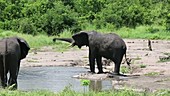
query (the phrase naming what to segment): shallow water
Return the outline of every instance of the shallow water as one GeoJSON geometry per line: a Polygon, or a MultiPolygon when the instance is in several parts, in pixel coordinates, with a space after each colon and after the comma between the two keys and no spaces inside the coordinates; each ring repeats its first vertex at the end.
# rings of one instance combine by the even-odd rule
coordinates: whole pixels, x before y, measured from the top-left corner
{"type": "MultiPolygon", "coordinates": [[[[18,78],[18,89],[21,90],[27,91],[36,90],[48,90],[56,92],[61,91],[67,86],[70,86],[71,84],[71,89],[75,90],[76,91],[84,91],[84,85],[83,87],[81,84],[80,79],[72,78],[74,75],[78,75],[80,73],[86,73],[89,69],[82,68],[78,67],[21,67],[18,78]]],[[[103,80],[105,81],[91,81],[89,86],[87,87],[85,87],[86,90],[96,90],[96,91],[112,89],[112,82],[108,80],[103,80]]]]}

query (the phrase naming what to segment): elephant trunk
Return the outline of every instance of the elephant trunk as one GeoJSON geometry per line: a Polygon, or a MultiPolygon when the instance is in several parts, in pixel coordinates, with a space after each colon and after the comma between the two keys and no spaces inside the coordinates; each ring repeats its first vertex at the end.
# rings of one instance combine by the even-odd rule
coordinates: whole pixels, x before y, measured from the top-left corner
{"type": "Polygon", "coordinates": [[[75,41],[71,38],[53,38],[53,42],[55,42],[57,40],[65,41],[69,43],[73,43],[75,41]]]}
{"type": "Polygon", "coordinates": [[[74,47],[76,44],[74,41],[71,46],[72,47],[74,47]]]}
{"type": "Polygon", "coordinates": [[[76,44],[74,40],[75,39],[69,38],[53,38],[53,42],[55,42],[57,40],[66,41],[64,42],[72,43],[71,46],[72,47],[74,47],[76,44]]]}

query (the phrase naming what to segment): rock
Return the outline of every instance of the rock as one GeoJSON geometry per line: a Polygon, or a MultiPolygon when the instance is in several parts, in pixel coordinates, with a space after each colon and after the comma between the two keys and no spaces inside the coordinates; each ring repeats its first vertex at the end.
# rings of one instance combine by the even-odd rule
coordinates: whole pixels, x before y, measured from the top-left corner
{"type": "Polygon", "coordinates": [[[170,56],[161,56],[159,57],[160,61],[165,61],[170,60],[170,56]]]}
{"type": "Polygon", "coordinates": [[[82,74],[74,75],[73,78],[83,79],[96,80],[102,80],[108,78],[108,74],[99,74],[85,73],[80,73],[82,74]]]}

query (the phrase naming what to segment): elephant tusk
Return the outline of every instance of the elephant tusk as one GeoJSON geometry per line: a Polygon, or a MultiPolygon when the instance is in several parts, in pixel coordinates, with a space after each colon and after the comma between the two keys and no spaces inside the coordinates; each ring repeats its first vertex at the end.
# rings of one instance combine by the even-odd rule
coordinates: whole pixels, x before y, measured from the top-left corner
{"type": "Polygon", "coordinates": [[[67,47],[74,47],[72,44],[67,47]]]}
{"type": "Polygon", "coordinates": [[[71,47],[74,47],[76,44],[74,41],[71,45],[71,47]]]}

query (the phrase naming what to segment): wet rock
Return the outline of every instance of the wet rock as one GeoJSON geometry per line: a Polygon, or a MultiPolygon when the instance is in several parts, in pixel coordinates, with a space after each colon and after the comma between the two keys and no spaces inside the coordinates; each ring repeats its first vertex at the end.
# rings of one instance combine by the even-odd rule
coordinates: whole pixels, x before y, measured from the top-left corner
{"type": "Polygon", "coordinates": [[[107,78],[108,78],[108,74],[99,74],[85,73],[80,73],[82,74],[74,75],[73,78],[83,79],[96,80],[103,80],[107,78]]]}

